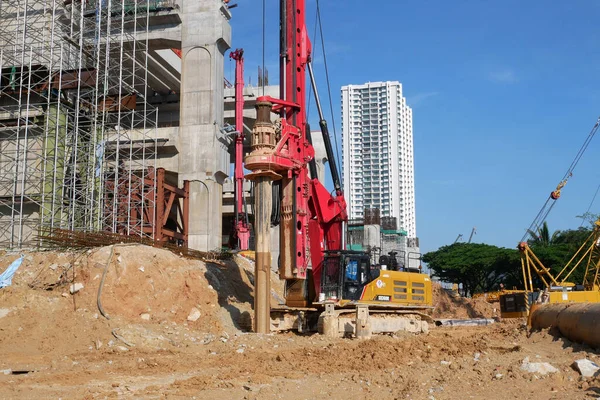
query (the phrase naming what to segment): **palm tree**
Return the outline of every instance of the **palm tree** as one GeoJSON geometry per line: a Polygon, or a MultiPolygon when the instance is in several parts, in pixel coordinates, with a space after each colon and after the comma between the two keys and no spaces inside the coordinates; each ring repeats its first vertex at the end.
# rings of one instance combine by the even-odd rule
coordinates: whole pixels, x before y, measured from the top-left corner
{"type": "Polygon", "coordinates": [[[529,245],[535,245],[548,246],[554,243],[559,235],[560,234],[560,230],[555,231],[551,236],[546,220],[540,228],[538,228],[537,233],[531,230],[527,230],[531,238],[529,241],[529,245]]]}

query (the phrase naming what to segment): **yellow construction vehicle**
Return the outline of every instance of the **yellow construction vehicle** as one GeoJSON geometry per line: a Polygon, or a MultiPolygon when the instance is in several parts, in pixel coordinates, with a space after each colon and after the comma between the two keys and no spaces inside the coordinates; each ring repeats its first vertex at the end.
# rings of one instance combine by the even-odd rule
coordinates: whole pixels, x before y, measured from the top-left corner
{"type": "Polygon", "coordinates": [[[555,275],[538,258],[526,242],[520,242],[519,247],[521,254],[522,273],[525,284],[525,291],[530,292],[534,291],[532,276],[532,270],[543,282],[544,288],[548,289],[550,303],[579,302],[600,302],[600,252],[599,248],[600,242],[600,219],[594,223],[594,228],[586,240],[559,273],[555,275]],[[574,272],[586,266],[582,284],[578,284],[568,281],[574,272]]]}
{"type": "Polygon", "coordinates": [[[542,226],[555,203],[561,196],[562,191],[591,141],[600,127],[600,118],[598,118],[572,163],[557,187],[550,195],[532,223],[518,246],[521,256],[522,272],[525,290],[520,292],[500,295],[501,316],[505,318],[523,317],[528,315],[530,304],[542,301],[542,290],[535,291],[532,277],[536,274],[540,279],[543,285],[543,301],[549,303],[561,303],[600,302],[600,282],[599,278],[600,268],[600,218],[595,223],[592,232],[569,261],[556,276],[552,273],[551,269],[545,266],[533,252],[526,239],[531,235],[535,235],[536,228],[542,226]],[[585,267],[583,282],[576,284],[569,281],[575,271],[585,267]]]}
{"type": "Polygon", "coordinates": [[[540,302],[542,294],[546,297],[543,302],[552,303],[600,303],[600,219],[595,222],[593,230],[586,240],[558,274],[553,274],[551,269],[547,267],[542,263],[529,246],[527,242],[521,242],[518,247],[521,254],[521,262],[523,279],[525,283],[525,290],[508,294],[500,295],[501,317],[506,318],[524,317],[528,315],[530,305],[534,302],[540,302]],[[568,280],[574,272],[585,268],[583,280],[579,285],[568,280]],[[534,274],[538,276],[544,288],[536,290],[533,281],[534,274]]]}
{"type": "Polygon", "coordinates": [[[377,265],[371,265],[369,256],[363,252],[338,251],[327,254],[321,276],[322,297],[319,301],[332,300],[339,302],[340,306],[362,303],[381,306],[396,305],[412,307],[431,306],[432,302],[432,288],[431,281],[428,275],[417,272],[399,271],[383,269],[377,265]]]}
{"type": "Polygon", "coordinates": [[[500,296],[508,294],[517,293],[522,292],[522,290],[513,290],[501,289],[501,290],[482,293],[477,293],[472,296],[473,299],[483,298],[485,300],[489,303],[493,303],[501,301],[500,300],[500,296]]]}
{"type": "MultiPolygon", "coordinates": [[[[395,270],[389,270],[386,265],[373,265],[367,253],[357,251],[339,250],[337,251],[326,251],[321,266],[315,273],[319,275],[321,289],[317,299],[315,293],[310,291],[311,285],[303,285],[309,292],[305,297],[316,299],[305,307],[280,306],[271,308],[271,331],[297,330],[302,331],[316,330],[328,336],[356,335],[357,336],[381,333],[393,333],[401,330],[416,333],[427,332],[429,325],[433,320],[429,314],[432,309],[433,298],[432,283],[428,274],[422,273],[421,269],[399,267],[395,270]]],[[[309,280],[314,282],[315,276],[309,280]]]]}

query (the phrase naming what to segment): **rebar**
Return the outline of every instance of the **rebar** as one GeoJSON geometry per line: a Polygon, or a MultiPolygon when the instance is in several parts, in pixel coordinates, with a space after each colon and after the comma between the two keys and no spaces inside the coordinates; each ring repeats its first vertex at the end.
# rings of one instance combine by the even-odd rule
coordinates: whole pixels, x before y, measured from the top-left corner
{"type": "Polygon", "coordinates": [[[43,243],[43,246],[47,248],[66,249],[86,249],[123,244],[138,244],[156,247],[171,251],[176,254],[187,258],[198,259],[209,262],[215,262],[225,260],[231,258],[231,253],[218,251],[206,252],[194,250],[185,247],[177,246],[176,244],[167,242],[160,242],[148,237],[142,236],[128,235],[99,231],[77,231],[54,228],[45,230],[35,239],[43,243]]]}

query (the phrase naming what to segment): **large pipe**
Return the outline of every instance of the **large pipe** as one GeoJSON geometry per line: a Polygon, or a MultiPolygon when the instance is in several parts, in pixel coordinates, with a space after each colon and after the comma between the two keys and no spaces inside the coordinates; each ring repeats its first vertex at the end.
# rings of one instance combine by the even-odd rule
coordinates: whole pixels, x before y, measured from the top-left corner
{"type": "Polygon", "coordinates": [[[543,305],[536,309],[532,312],[531,321],[532,329],[541,329],[555,327],[558,329],[561,335],[574,342],[586,344],[592,347],[600,348],[600,303],[565,303],[561,304],[551,304],[543,305]]]}
{"type": "Polygon", "coordinates": [[[270,225],[272,201],[272,180],[268,177],[258,177],[255,182],[255,223],[256,245],[255,280],[254,296],[255,328],[255,333],[270,333],[270,270],[271,266],[270,241],[270,225]]]}
{"type": "Polygon", "coordinates": [[[276,133],[270,118],[272,104],[268,102],[258,102],[256,106],[257,110],[257,117],[252,132],[252,152],[246,159],[246,167],[253,172],[246,177],[255,181],[254,192],[255,202],[254,213],[255,221],[256,251],[254,297],[254,332],[259,333],[270,333],[270,275],[271,265],[270,242],[270,230],[272,206],[273,180],[280,176],[270,169],[270,164],[263,162],[272,154],[276,141],[276,133]]]}

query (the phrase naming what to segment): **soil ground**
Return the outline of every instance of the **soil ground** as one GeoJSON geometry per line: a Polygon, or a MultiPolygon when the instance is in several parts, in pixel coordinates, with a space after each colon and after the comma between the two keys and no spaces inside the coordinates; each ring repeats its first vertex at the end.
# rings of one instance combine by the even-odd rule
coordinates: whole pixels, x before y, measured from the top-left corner
{"type": "MultiPolygon", "coordinates": [[[[333,339],[316,334],[302,335],[294,334],[260,335],[245,333],[241,328],[244,314],[251,311],[253,278],[251,261],[238,257],[232,262],[220,265],[185,259],[164,250],[132,245],[101,248],[84,252],[28,252],[10,287],[0,289],[0,398],[63,398],[86,399],[106,398],[241,399],[522,399],[595,399],[600,397],[600,378],[583,379],[571,366],[574,360],[585,358],[598,362],[600,353],[542,331],[529,335],[522,320],[501,320],[488,327],[432,327],[428,334],[415,335],[403,333],[375,337],[369,340],[333,339]],[[521,366],[527,356],[531,362],[548,362],[559,371],[545,375],[522,371],[521,366]],[[83,289],[72,295],[69,288],[73,282],[83,284],[83,289]],[[108,319],[98,309],[98,290],[106,269],[99,303],[108,319]]],[[[436,286],[434,316],[440,318],[492,318],[498,315],[497,306],[477,300],[455,298],[436,286]]],[[[281,300],[283,287],[273,273],[273,304],[281,300]]],[[[0,273],[20,254],[0,253],[0,273]]]]}

